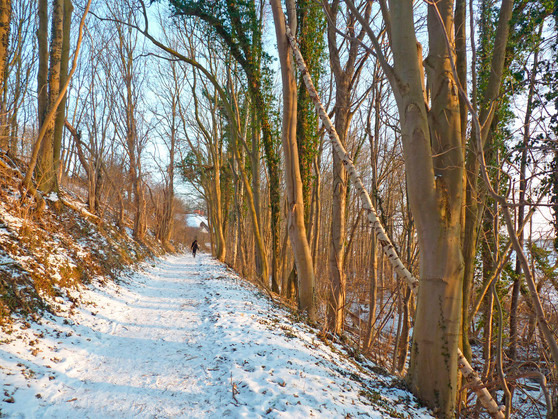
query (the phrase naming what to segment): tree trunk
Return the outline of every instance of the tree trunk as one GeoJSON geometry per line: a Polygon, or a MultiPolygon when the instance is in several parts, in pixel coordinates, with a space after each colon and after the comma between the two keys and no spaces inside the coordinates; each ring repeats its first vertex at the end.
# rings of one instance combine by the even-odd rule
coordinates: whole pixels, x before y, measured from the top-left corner
{"type": "Polygon", "coordinates": [[[478,203],[479,197],[477,182],[477,176],[473,175],[474,173],[478,174],[479,166],[476,156],[471,153],[467,156],[466,167],[466,176],[467,180],[465,200],[466,204],[464,210],[463,248],[464,266],[463,293],[462,318],[462,339],[461,346],[466,359],[471,360],[472,354],[471,347],[469,341],[469,333],[470,321],[469,314],[470,296],[472,288],[476,259],[478,234],[480,226],[479,221],[484,205],[478,203]]]}
{"type": "Polygon", "coordinates": [[[6,101],[7,83],[7,59],[10,36],[10,25],[12,9],[11,0],[0,0],[0,91],[2,99],[0,105],[0,149],[7,152],[10,151],[10,140],[8,120],[6,101]]]}
{"type": "MultiPolygon", "coordinates": [[[[346,279],[344,271],[346,208],[347,182],[348,178],[340,156],[332,149],[333,159],[333,188],[330,249],[328,262],[330,278],[327,307],[327,328],[334,333],[341,333],[343,329],[346,303],[346,279]]],[[[339,0],[334,0],[326,6],[326,12],[329,16],[328,23],[328,46],[330,54],[330,63],[335,79],[336,90],[335,95],[335,128],[342,145],[345,146],[351,118],[351,91],[355,86],[355,66],[359,42],[353,38],[348,45],[347,58],[344,66],[341,65],[341,51],[337,44],[337,18],[339,10],[339,0]]],[[[362,39],[365,32],[361,31],[357,38],[362,39]]],[[[365,10],[369,13],[369,5],[365,10]]],[[[350,19],[354,19],[351,14],[350,19]]]]}
{"type": "MultiPolygon", "coordinates": [[[[316,268],[318,252],[318,245],[320,241],[321,231],[321,223],[320,225],[321,217],[321,181],[320,162],[320,158],[318,155],[314,160],[314,167],[315,177],[313,191],[314,214],[312,222],[313,228],[313,233],[311,236],[311,244],[312,258],[314,262],[314,272],[316,272],[316,268]]],[[[320,148],[319,155],[321,155],[321,146],[320,148]]]]}
{"type": "MultiPolygon", "coordinates": [[[[378,82],[379,65],[376,65],[374,79],[377,83],[374,92],[374,129],[373,134],[370,126],[368,126],[371,153],[372,181],[372,205],[377,208],[378,186],[378,170],[380,131],[380,126],[381,94],[382,90],[378,82]]],[[[364,344],[364,349],[366,352],[370,350],[374,333],[374,326],[376,318],[377,285],[378,275],[378,263],[377,240],[375,232],[372,231],[370,254],[369,275],[369,313],[367,321],[367,332],[364,344]]]]}
{"type": "MultiPolygon", "coordinates": [[[[331,234],[329,258],[330,282],[327,316],[327,329],[335,333],[342,333],[344,322],[346,292],[346,279],[344,271],[346,198],[347,176],[341,160],[333,151],[333,196],[331,220],[331,234]]],[[[349,105],[347,95],[339,92],[343,87],[337,86],[337,95],[335,127],[344,146],[345,144],[345,134],[348,127],[347,113],[343,110],[349,105]]]]}
{"type": "Polygon", "coordinates": [[[243,158],[241,158],[239,150],[240,144],[240,138],[237,137],[238,133],[236,130],[233,130],[234,135],[233,148],[233,153],[235,158],[238,163],[238,167],[240,175],[248,200],[248,208],[250,215],[254,232],[254,237],[256,248],[256,257],[258,257],[261,263],[260,270],[258,273],[258,277],[267,287],[267,280],[268,274],[267,253],[264,244],[261,228],[260,219],[258,216],[257,204],[255,199],[254,192],[243,165],[244,165],[243,158]]]}
{"type": "Polygon", "coordinates": [[[94,156],[90,156],[89,161],[86,157],[82,145],[81,134],[66,119],[65,125],[74,140],[78,158],[82,166],[86,173],[88,181],[88,208],[91,213],[96,214],[97,202],[96,200],[97,194],[96,182],[98,178],[93,163],[94,156]]]}
{"type": "Polygon", "coordinates": [[[174,216],[174,182],[175,160],[176,136],[175,117],[176,109],[175,107],[177,98],[174,98],[173,105],[173,109],[171,133],[169,154],[168,177],[168,190],[166,196],[164,216],[165,228],[162,237],[163,244],[168,248],[170,248],[170,243],[173,230],[174,216]]]}
{"type": "MultiPolygon", "coordinates": [[[[63,30],[61,51],[60,74],[60,85],[64,85],[68,77],[68,72],[70,48],[71,18],[73,10],[73,6],[71,0],[63,0],[63,30]]],[[[63,98],[58,107],[57,113],[54,125],[53,142],[53,162],[56,175],[58,175],[60,171],[60,161],[64,123],[66,110],[66,101],[67,93],[65,93],[63,98]]]]}
{"type": "MultiPolygon", "coordinates": [[[[455,38],[456,64],[459,82],[464,92],[466,93],[468,88],[467,83],[467,55],[466,18],[467,0],[455,0],[455,38]]],[[[464,98],[459,95],[460,113],[461,139],[463,150],[463,155],[465,155],[465,149],[467,138],[467,118],[468,112],[464,98]]],[[[464,177],[464,188],[465,188],[466,177],[464,177]]]]}
{"type": "MultiPolygon", "coordinates": [[[[523,224],[525,212],[526,179],[526,170],[530,133],[530,126],[533,107],[534,93],[538,68],[539,45],[537,45],[535,51],[533,65],[530,74],[529,88],[524,127],[520,169],[519,196],[519,206],[517,210],[517,223],[518,228],[523,224]]],[[[520,258],[516,255],[516,260],[512,292],[510,311],[510,330],[509,355],[512,360],[516,360],[518,338],[517,333],[518,326],[517,324],[519,300],[519,294],[521,283],[521,275],[522,271],[520,258]]],[[[524,230],[520,231],[518,240],[522,248],[524,244],[524,230]]],[[[540,24],[538,38],[540,40],[542,28],[540,24]]]]}
{"type": "Polygon", "coordinates": [[[296,136],[297,114],[297,92],[291,53],[286,35],[285,24],[285,18],[282,11],[280,0],[270,0],[274,17],[281,69],[283,88],[283,113],[282,136],[286,170],[288,225],[289,235],[292,245],[298,275],[299,287],[299,309],[308,316],[311,321],[315,321],[316,314],[314,288],[314,274],[312,258],[306,232],[303,193],[303,186],[300,172],[298,150],[296,136]]]}
{"type": "Polygon", "coordinates": [[[219,156],[217,156],[218,152],[214,152],[215,155],[214,160],[214,189],[213,194],[215,199],[213,212],[215,217],[214,222],[216,249],[215,257],[221,262],[225,262],[226,252],[226,246],[223,228],[222,199],[221,195],[220,164],[219,156]]]}
{"type": "MultiPolygon", "coordinates": [[[[58,94],[54,100],[50,110],[44,115],[39,112],[39,121],[41,122],[38,136],[33,146],[27,172],[21,184],[20,188],[23,192],[30,191],[37,201],[37,210],[40,211],[44,208],[44,201],[32,185],[32,176],[35,171],[43,141],[50,125],[54,123],[55,114],[57,108],[69,86],[69,82],[77,67],[77,62],[83,36],[83,29],[85,25],[85,20],[90,8],[91,0],[88,0],[80,22],[75,52],[73,57],[72,66],[67,80],[61,88],[61,94],[58,94]]],[[[42,2],[40,4],[41,16],[39,20],[43,20],[43,15],[47,11],[42,9],[42,2]]],[[[43,76],[38,77],[39,87],[43,76]]],[[[45,40],[39,35],[40,43],[45,40]]],[[[39,99],[39,105],[42,103],[39,99]]]]}
{"type": "Polygon", "coordinates": [[[235,183],[235,192],[234,196],[235,214],[235,245],[233,253],[233,266],[237,266],[236,263],[237,257],[240,262],[240,268],[239,272],[244,273],[245,266],[244,259],[244,253],[242,247],[244,241],[242,231],[243,233],[242,222],[243,224],[242,213],[242,202],[244,201],[243,184],[241,180],[238,167],[243,164],[244,154],[240,157],[240,161],[237,161],[233,152],[232,164],[234,168],[233,172],[235,183]]]}
{"type": "MultiPolygon", "coordinates": [[[[135,239],[140,241],[144,239],[143,220],[144,215],[142,210],[143,198],[143,193],[138,165],[139,158],[136,152],[136,140],[134,115],[132,110],[128,109],[127,145],[130,158],[130,166],[129,170],[131,182],[133,199],[134,213],[133,235],[135,239]]],[[[132,106],[129,102],[128,107],[132,106]]]]}
{"type": "Polygon", "coordinates": [[[269,118],[267,112],[268,107],[263,95],[262,89],[261,70],[254,67],[250,70],[246,69],[250,93],[254,101],[254,113],[261,129],[263,146],[264,146],[266,162],[269,179],[269,195],[271,230],[271,273],[269,270],[267,261],[262,261],[262,269],[265,264],[266,274],[262,279],[267,287],[269,283],[269,273],[271,277],[272,288],[278,289],[278,279],[277,264],[279,247],[280,221],[280,186],[277,154],[275,148],[269,118]]]}
{"type": "Polygon", "coordinates": [[[48,107],[48,49],[48,0],[39,0],[38,7],[38,16],[39,18],[37,34],[38,44],[38,61],[37,84],[38,108],[38,124],[40,128],[42,126],[47,113],[48,107]]]}
{"type": "Polygon", "coordinates": [[[457,390],[457,355],[460,326],[463,270],[461,247],[461,222],[463,179],[463,161],[458,93],[445,41],[447,33],[453,46],[453,0],[444,0],[428,7],[429,54],[425,62],[428,77],[431,108],[427,118],[425,106],[425,92],[421,66],[422,54],[415,37],[412,5],[408,2],[391,0],[392,21],[398,22],[400,30],[391,32],[395,67],[400,82],[407,85],[406,90],[397,85],[396,96],[401,120],[404,155],[406,167],[409,201],[416,224],[421,258],[420,262],[421,290],[418,297],[410,368],[407,378],[414,393],[442,417],[453,417],[457,390]],[[442,22],[438,20],[437,9],[440,13],[442,22]],[[415,55],[415,60],[408,59],[415,55]]]}
{"type": "MultiPolygon", "coordinates": [[[[483,229],[486,235],[486,240],[483,241],[481,250],[482,262],[483,284],[490,280],[495,270],[494,256],[497,250],[496,243],[496,239],[494,235],[494,229],[495,221],[493,211],[494,205],[489,205],[484,213],[484,218],[483,229]]],[[[486,297],[484,316],[484,322],[483,333],[485,341],[484,343],[483,354],[485,358],[485,365],[483,373],[483,379],[489,379],[489,374],[492,369],[492,356],[493,312],[494,296],[492,292],[489,292],[486,297]]]]}
{"type": "MultiPolygon", "coordinates": [[[[253,117],[251,123],[251,135],[252,133],[250,160],[251,164],[251,188],[253,196],[255,211],[257,222],[261,229],[262,224],[261,211],[260,184],[260,142],[259,127],[257,121],[255,106],[252,105],[252,113],[253,117]]],[[[265,278],[263,277],[264,265],[267,265],[267,254],[265,255],[266,261],[263,260],[264,255],[256,247],[254,256],[255,258],[255,265],[257,276],[261,278],[263,282],[267,284],[267,272],[265,278]]]]}
{"type": "MultiPolygon", "coordinates": [[[[50,50],[50,59],[48,81],[48,112],[55,106],[60,89],[60,74],[62,47],[63,29],[63,0],[53,0],[52,28],[50,50]]],[[[45,193],[48,193],[55,190],[56,186],[56,173],[54,163],[54,137],[55,119],[44,122],[48,124],[41,146],[39,162],[37,168],[37,181],[38,189],[45,193]]]]}
{"type": "Polygon", "coordinates": [[[372,236],[370,254],[371,259],[369,269],[369,311],[367,321],[367,332],[363,346],[366,353],[371,349],[374,332],[374,326],[376,319],[376,310],[378,266],[377,261],[377,240],[373,231],[372,236]]]}
{"type": "Polygon", "coordinates": [[[410,325],[410,307],[411,291],[406,285],[404,288],[404,294],[402,304],[402,318],[401,316],[402,326],[398,343],[397,366],[397,370],[399,374],[403,373],[406,365],[408,350],[409,339],[410,325]]]}
{"type": "MultiPolygon", "coordinates": [[[[480,165],[477,157],[479,145],[473,140],[467,158],[467,168],[466,172],[467,180],[466,206],[464,240],[464,255],[465,271],[463,285],[463,307],[462,338],[463,349],[466,357],[471,360],[471,351],[468,339],[469,317],[467,311],[469,304],[477,245],[477,234],[480,224],[480,212],[476,207],[480,201],[477,184],[478,184],[480,165]]],[[[490,61],[491,70],[481,106],[480,117],[480,124],[483,128],[479,134],[482,140],[482,147],[486,147],[490,133],[490,129],[495,114],[493,106],[498,97],[502,83],[502,77],[505,61],[505,55],[509,32],[509,22],[511,18],[513,7],[513,0],[503,0],[501,5],[494,43],[493,55],[490,61]]],[[[475,132],[477,128],[472,126],[472,138],[475,138],[475,132]]]]}
{"type": "Polygon", "coordinates": [[[133,231],[133,235],[136,240],[140,241],[144,240],[145,230],[144,200],[141,173],[141,159],[136,119],[136,99],[134,93],[134,85],[136,77],[134,65],[133,54],[134,46],[132,45],[133,41],[129,38],[130,33],[119,24],[117,27],[121,49],[119,53],[121,77],[123,78],[125,89],[123,96],[125,116],[125,144],[129,162],[129,170],[131,190],[133,197],[134,218],[133,231]]]}

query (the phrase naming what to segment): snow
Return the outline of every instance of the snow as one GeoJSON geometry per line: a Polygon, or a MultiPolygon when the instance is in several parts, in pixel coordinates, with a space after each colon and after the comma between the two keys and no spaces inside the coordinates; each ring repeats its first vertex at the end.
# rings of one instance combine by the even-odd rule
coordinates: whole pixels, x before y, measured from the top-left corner
{"type": "MultiPolygon", "coordinates": [[[[79,305],[57,297],[62,310],[59,316],[47,315],[40,324],[16,322],[12,330],[0,333],[0,378],[4,395],[0,408],[0,416],[73,418],[80,417],[274,417],[295,418],[318,417],[431,417],[425,408],[419,408],[410,393],[398,388],[392,378],[372,372],[374,365],[365,361],[360,364],[344,355],[341,347],[325,344],[318,339],[316,330],[291,320],[288,313],[209,256],[202,254],[194,260],[190,255],[169,256],[118,282],[101,281],[81,290],[79,305]]],[[[79,294],[71,292],[72,301],[79,294]]]]}
{"type": "Polygon", "coordinates": [[[54,202],[59,201],[59,198],[57,192],[52,192],[45,196],[45,199],[50,200],[48,201],[54,202]]]}
{"type": "Polygon", "coordinates": [[[202,223],[207,226],[208,222],[206,218],[202,216],[195,214],[186,214],[185,216],[185,220],[188,227],[196,228],[200,228],[202,224],[202,223]]]}
{"type": "Polygon", "coordinates": [[[6,227],[15,231],[23,226],[24,219],[15,217],[9,213],[6,209],[0,206],[0,224],[2,224],[2,229],[6,229],[6,227]]]}

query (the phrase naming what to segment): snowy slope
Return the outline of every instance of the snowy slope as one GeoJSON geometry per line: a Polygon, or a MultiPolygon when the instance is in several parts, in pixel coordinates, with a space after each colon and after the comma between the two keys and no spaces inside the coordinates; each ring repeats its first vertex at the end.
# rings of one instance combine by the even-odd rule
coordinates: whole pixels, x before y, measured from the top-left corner
{"type": "Polygon", "coordinates": [[[370,368],[359,366],[339,353],[339,349],[327,347],[316,336],[316,331],[288,320],[288,314],[211,258],[203,254],[195,260],[188,256],[175,256],[160,260],[143,272],[134,274],[120,283],[97,284],[82,291],[79,305],[61,302],[65,317],[46,317],[41,324],[19,324],[9,333],[0,334],[0,377],[3,393],[0,413],[9,417],[91,418],[110,417],[280,417],[290,418],[323,417],[430,417],[426,410],[418,408],[411,395],[397,388],[391,388],[391,378],[373,374],[370,368]]]}

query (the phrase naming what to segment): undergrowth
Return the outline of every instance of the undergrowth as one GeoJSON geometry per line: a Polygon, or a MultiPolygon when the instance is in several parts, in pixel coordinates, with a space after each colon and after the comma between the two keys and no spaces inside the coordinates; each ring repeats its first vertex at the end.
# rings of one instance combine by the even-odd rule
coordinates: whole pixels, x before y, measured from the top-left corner
{"type": "MultiPolygon", "coordinates": [[[[148,235],[144,243],[138,243],[125,232],[120,231],[108,221],[102,219],[96,222],[86,218],[78,211],[62,204],[54,193],[45,198],[46,208],[38,213],[34,197],[22,195],[19,188],[25,168],[24,163],[0,153],[0,325],[7,323],[14,314],[38,319],[44,310],[55,311],[54,298],[67,295],[66,291],[75,289],[81,284],[87,284],[96,277],[115,278],[126,267],[163,252],[153,237],[148,235]]],[[[80,208],[86,207],[78,196],[65,192],[65,200],[71,199],[73,206],[80,208]]]]}

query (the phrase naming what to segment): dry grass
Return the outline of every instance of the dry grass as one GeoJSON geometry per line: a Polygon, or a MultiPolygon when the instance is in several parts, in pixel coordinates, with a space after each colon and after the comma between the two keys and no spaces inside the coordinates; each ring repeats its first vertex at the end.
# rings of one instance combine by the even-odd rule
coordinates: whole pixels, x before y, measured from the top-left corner
{"type": "Polygon", "coordinates": [[[64,200],[72,200],[70,206],[61,204],[56,198],[46,197],[46,208],[39,213],[32,198],[22,196],[18,188],[21,180],[21,174],[25,169],[24,164],[0,153],[0,324],[9,321],[10,316],[15,313],[34,317],[44,309],[55,310],[55,304],[50,303],[59,296],[68,294],[64,291],[77,289],[80,284],[87,283],[97,276],[114,277],[129,265],[161,252],[154,239],[148,237],[145,243],[137,243],[127,233],[118,231],[111,223],[99,222],[85,218],[80,210],[83,206],[79,196],[65,193],[64,200]]]}

